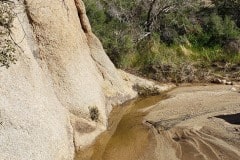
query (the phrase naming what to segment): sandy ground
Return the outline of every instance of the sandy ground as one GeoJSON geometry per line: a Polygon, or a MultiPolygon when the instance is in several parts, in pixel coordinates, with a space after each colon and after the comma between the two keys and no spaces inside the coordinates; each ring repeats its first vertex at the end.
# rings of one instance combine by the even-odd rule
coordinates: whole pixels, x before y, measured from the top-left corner
{"type": "Polygon", "coordinates": [[[155,138],[156,143],[154,159],[165,160],[174,160],[178,159],[183,160],[240,160],[240,95],[238,86],[221,86],[217,85],[215,86],[205,86],[183,87],[178,88],[168,93],[170,98],[162,101],[149,109],[144,109],[149,111],[148,115],[144,118],[145,124],[152,128],[155,138]]]}

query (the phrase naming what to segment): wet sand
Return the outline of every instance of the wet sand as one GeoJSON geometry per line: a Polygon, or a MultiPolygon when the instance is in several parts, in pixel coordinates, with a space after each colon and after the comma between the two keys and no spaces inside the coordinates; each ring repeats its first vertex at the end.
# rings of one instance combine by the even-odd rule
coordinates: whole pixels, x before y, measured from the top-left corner
{"type": "Polygon", "coordinates": [[[157,146],[155,150],[156,157],[163,160],[167,159],[196,160],[240,160],[240,127],[239,123],[240,117],[240,93],[231,86],[220,86],[206,86],[184,87],[176,89],[168,93],[172,98],[162,101],[152,108],[148,115],[144,118],[147,124],[152,127],[155,133],[155,137],[157,142],[157,146]]]}

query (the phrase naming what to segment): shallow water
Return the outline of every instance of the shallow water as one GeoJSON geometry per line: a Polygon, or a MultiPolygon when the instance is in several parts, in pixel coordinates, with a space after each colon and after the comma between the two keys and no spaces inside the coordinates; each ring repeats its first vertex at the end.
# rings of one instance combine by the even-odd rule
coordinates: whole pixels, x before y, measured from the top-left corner
{"type": "Polygon", "coordinates": [[[161,95],[159,96],[154,96],[146,98],[140,98],[136,100],[130,102],[122,106],[115,107],[110,116],[109,121],[109,125],[108,130],[101,135],[96,141],[94,145],[78,153],[76,160],[121,160],[152,159],[153,154],[150,153],[154,151],[155,145],[154,137],[152,132],[147,126],[143,125],[142,120],[143,122],[143,117],[148,113],[144,112],[141,112],[138,110],[149,107],[157,103],[161,100],[166,98],[166,95],[161,95]]]}

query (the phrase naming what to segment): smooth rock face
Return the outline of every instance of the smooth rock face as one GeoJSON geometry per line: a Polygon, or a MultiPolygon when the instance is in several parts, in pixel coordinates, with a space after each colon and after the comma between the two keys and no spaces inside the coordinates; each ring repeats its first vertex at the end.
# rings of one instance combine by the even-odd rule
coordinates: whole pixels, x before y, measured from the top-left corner
{"type": "Polygon", "coordinates": [[[137,93],[123,81],[112,63],[106,55],[99,41],[92,32],[89,22],[85,13],[84,3],[80,0],[64,0],[60,1],[38,0],[30,0],[20,1],[14,0],[16,7],[17,18],[15,19],[12,34],[16,43],[18,43],[20,52],[18,56],[18,61],[16,65],[12,65],[9,69],[0,68],[0,144],[0,159],[7,160],[24,160],[28,159],[41,160],[68,160],[74,158],[74,152],[81,148],[91,144],[96,137],[107,128],[107,117],[113,106],[124,102],[137,96],[137,93]],[[97,122],[91,120],[89,107],[96,107],[99,112],[99,117],[97,122]]]}
{"type": "Polygon", "coordinates": [[[73,131],[68,114],[67,109],[63,107],[55,93],[52,82],[47,73],[43,71],[44,64],[41,66],[37,61],[35,55],[37,52],[37,45],[33,38],[33,34],[32,29],[22,11],[23,7],[15,8],[19,19],[14,21],[13,35],[15,40],[19,45],[23,51],[18,56],[18,61],[16,65],[12,65],[9,69],[0,68],[0,75],[1,79],[0,84],[0,132],[0,159],[5,160],[18,160],[33,159],[37,160],[46,159],[72,159],[74,155],[73,135],[73,131]]]}

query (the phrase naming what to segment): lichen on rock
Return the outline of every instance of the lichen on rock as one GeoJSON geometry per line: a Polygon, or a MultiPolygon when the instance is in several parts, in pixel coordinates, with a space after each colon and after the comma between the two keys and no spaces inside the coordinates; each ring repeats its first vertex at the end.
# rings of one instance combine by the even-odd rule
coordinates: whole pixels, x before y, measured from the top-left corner
{"type": "Polygon", "coordinates": [[[10,33],[11,29],[13,26],[13,21],[16,15],[13,10],[14,10],[14,3],[9,1],[0,1],[0,66],[4,66],[7,68],[11,65],[9,64],[15,63],[17,59],[16,58],[16,46],[15,42],[11,39],[10,33]]]}

